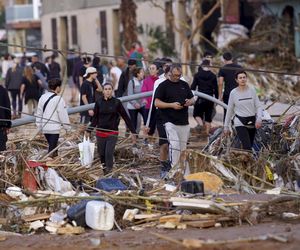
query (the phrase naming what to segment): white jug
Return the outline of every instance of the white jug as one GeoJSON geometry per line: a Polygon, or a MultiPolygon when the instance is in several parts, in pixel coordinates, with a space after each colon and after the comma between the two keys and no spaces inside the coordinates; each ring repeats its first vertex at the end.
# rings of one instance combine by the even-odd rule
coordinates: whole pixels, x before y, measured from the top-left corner
{"type": "Polygon", "coordinates": [[[114,209],[112,205],[106,202],[102,201],[91,201],[87,203],[85,216],[86,224],[90,227],[95,230],[110,230],[113,228],[114,224],[114,209]]]}

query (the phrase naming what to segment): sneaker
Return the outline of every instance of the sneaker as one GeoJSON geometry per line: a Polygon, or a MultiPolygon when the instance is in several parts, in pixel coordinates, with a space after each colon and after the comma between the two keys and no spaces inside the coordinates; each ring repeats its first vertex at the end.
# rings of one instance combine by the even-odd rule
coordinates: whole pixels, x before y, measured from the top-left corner
{"type": "Polygon", "coordinates": [[[171,162],[168,160],[164,161],[160,161],[161,165],[162,172],[163,171],[167,171],[168,172],[172,167],[171,162]]]}
{"type": "Polygon", "coordinates": [[[143,140],[143,144],[145,145],[149,145],[149,142],[147,138],[143,140]]]}
{"type": "Polygon", "coordinates": [[[160,178],[164,180],[166,180],[169,172],[167,171],[161,170],[160,173],[160,178]]]}

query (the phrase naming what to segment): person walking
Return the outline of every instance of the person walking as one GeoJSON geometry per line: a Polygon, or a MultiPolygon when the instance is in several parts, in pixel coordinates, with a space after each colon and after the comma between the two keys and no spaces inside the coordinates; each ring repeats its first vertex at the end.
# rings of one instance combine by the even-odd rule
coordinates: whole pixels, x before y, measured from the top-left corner
{"type": "MultiPolygon", "coordinates": [[[[86,70],[85,74],[83,76],[85,79],[82,84],[80,88],[80,105],[85,105],[93,103],[97,102],[96,101],[97,96],[99,96],[102,91],[102,87],[98,80],[97,79],[97,75],[98,73],[96,68],[92,67],[88,67],[86,70]]],[[[83,124],[87,124],[90,122],[93,115],[93,109],[89,109],[91,110],[81,112],[81,123],[83,124]]]]}
{"type": "Polygon", "coordinates": [[[156,120],[156,126],[159,137],[159,142],[160,154],[159,158],[160,162],[160,176],[163,180],[165,178],[168,172],[171,168],[171,163],[168,156],[168,152],[169,146],[163,120],[158,109],[155,107],[154,102],[155,94],[157,89],[160,84],[169,78],[170,64],[171,66],[172,61],[167,61],[171,59],[165,58],[164,59],[164,64],[162,65],[164,72],[164,74],[159,76],[161,77],[155,81],[154,86],[152,97],[151,105],[147,119],[146,125],[146,129],[145,133],[149,133],[152,120],[156,120]]]}
{"type": "Polygon", "coordinates": [[[86,71],[90,66],[91,68],[92,62],[92,61],[91,57],[87,56],[86,56],[82,58],[83,64],[81,68],[79,70],[79,87],[80,89],[82,84],[86,79],[86,71]]]}
{"type": "Polygon", "coordinates": [[[10,93],[11,98],[13,115],[12,114],[12,119],[20,118],[22,113],[23,105],[22,99],[20,95],[20,88],[22,83],[23,73],[23,69],[21,68],[17,59],[15,59],[15,60],[12,67],[8,69],[5,80],[5,84],[6,88],[10,93]],[[18,113],[17,110],[17,102],[18,104],[18,113]]]}
{"type": "MultiPolygon", "coordinates": [[[[238,86],[237,82],[235,80],[235,71],[243,67],[233,62],[233,58],[231,53],[226,51],[223,55],[223,59],[225,64],[219,71],[218,76],[218,85],[219,91],[218,89],[219,96],[219,100],[225,102],[223,103],[228,104],[229,96],[231,91],[238,86]],[[224,86],[224,90],[223,92],[223,88],[224,86]]],[[[224,113],[223,120],[224,122],[226,115],[226,109],[224,109],[224,113]]]]}
{"type": "Polygon", "coordinates": [[[42,83],[40,79],[35,75],[32,67],[28,66],[27,65],[24,69],[24,74],[21,85],[20,92],[21,97],[25,96],[25,104],[27,104],[28,108],[28,112],[31,116],[33,114],[37,106],[40,96],[42,83]]]}
{"type": "MultiPolygon", "coordinates": [[[[209,67],[211,62],[208,60],[204,60],[199,68],[197,73],[194,76],[193,81],[191,86],[191,90],[196,90],[202,93],[218,98],[218,87],[216,75],[212,72],[211,72],[209,67]]],[[[206,135],[208,135],[211,128],[212,116],[214,107],[214,103],[198,96],[194,106],[193,116],[199,125],[203,124],[205,128],[206,135]]]]}
{"type": "Polygon", "coordinates": [[[235,115],[234,120],[234,124],[237,134],[237,135],[241,142],[243,150],[252,151],[253,142],[255,137],[256,129],[260,128],[262,123],[262,107],[254,88],[247,85],[247,73],[242,70],[238,70],[235,75],[235,79],[238,85],[238,87],[232,90],[230,94],[228,106],[224,126],[224,133],[227,137],[230,133],[229,127],[231,122],[232,117],[235,115]]]}
{"type": "MultiPolygon", "coordinates": [[[[155,82],[158,78],[158,65],[154,63],[152,63],[151,65],[150,63],[149,72],[151,74],[144,79],[143,84],[141,90],[141,92],[144,92],[153,91],[155,82]]],[[[146,104],[145,107],[145,116],[148,117],[152,101],[152,97],[148,97],[143,99],[146,104]]],[[[151,136],[154,134],[156,125],[156,121],[155,116],[154,116],[149,125],[150,131],[149,129],[148,135],[151,136]]]]}
{"type": "Polygon", "coordinates": [[[11,105],[7,90],[1,85],[0,86],[0,151],[5,151],[6,149],[6,144],[8,139],[7,137],[8,132],[9,134],[9,130],[11,127],[11,105]]]}
{"type": "MultiPolygon", "coordinates": [[[[55,78],[49,80],[48,85],[48,92],[42,95],[39,100],[36,115],[36,124],[39,131],[43,133],[48,143],[48,153],[52,151],[57,147],[60,131],[62,127],[67,131],[71,130],[70,124],[69,117],[67,112],[66,105],[63,99],[59,94],[61,91],[61,87],[62,83],[60,79],[55,78]]],[[[57,156],[57,150],[51,155],[53,156],[57,156]]]]}
{"type": "Polygon", "coordinates": [[[92,67],[96,68],[98,73],[97,76],[97,78],[100,84],[102,85],[104,82],[103,72],[102,68],[103,70],[103,65],[101,65],[101,60],[100,56],[96,53],[95,52],[94,57],[92,63],[92,67]]]}
{"type": "Polygon", "coordinates": [[[188,139],[190,130],[188,118],[188,107],[194,104],[193,94],[189,87],[188,83],[180,79],[182,74],[182,69],[180,64],[173,64],[170,69],[170,75],[168,79],[160,84],[157,89],[155,93],[155,106],[160,109],[160,113],[163,120],[167,135],[169,143],[169,155],[171,162],[171,166],[173,167],[179,162],[180,158],[181,152],[186,149],[188,139]]]}
{"type": "Polygon", "coordinates": [[[49,62],[51,62],[48,65],[49,72],[49,76],[48,80],[51,79],[55,78],[60,79],[61,79],[61,68],[59,63],[57,62],[56,61],[57,56],[55,53],[51,55],[50,58],[49,62]]]}
{"type": "MultiPolygon", "coordinates": [[[[147,119],[147,115],[145,109],[145,101],[141,99],[137,100],[133,100],[128,102],[127,104],[127,108],[133,125],[135,130],[137,130],[138,118],[138,114],[139,112],[142,116],[145,125],[147,119]]],[[[141,93],[141,89],[143,84],[144,75],[144,71],[143,68],[135,68],[133,71],[133,79],[130,80],[128,84],[128,94],[129,96],[135,94],[141,93]]]]}
{"type": "Polygon", "coordinates": [[[93,111],[94,115],[91,123],[87,130],[88,137],[95,127],[96,129],[97,145],[98,153],[100,157],[101,162],[103,165],[103,170],[105,175],[111,172],[113,167],[113,157],[116,143],[118,139],[118,128],[120,120],[120,117],[122,117],[132,134],[132,140],[133,144],[136,144],[136,132],[129,117],[128,116],[120,100],[114,97],[113,96],[113,86],[109,83],[105,83],[103,87],[103,96],[98,99],[96,103],[93,111]]]}
{"type": "Polygon", "coordinates": [[[136,60],[132,59],[129,59],[127,64],[129,65],[123,70],[123,71],[119,79],[118,86],[118,88],[116,92],[116,97],[118,97],[127,96],[127,92],[128,86],[129,81],[133,78],[133,71],[136,67],[136,60]]]}

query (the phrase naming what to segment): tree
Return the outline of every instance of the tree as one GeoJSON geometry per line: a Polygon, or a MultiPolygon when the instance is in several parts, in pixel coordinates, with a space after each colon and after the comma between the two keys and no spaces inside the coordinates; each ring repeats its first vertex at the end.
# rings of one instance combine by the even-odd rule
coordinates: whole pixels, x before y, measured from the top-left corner
{"type": "Polygon", "coordinates": [[[124,45],[126,50],[130,50],[132,43],[137,41],[137,30],[136,11],[137,7],[134,1],[132,0],[121,0],[120,11],[121,22],[123,27],[123,35],[124,45]]]}
{"type": "MultiPolygon", "coordinates": [[[[163,10],[166,14],[167,19],[172,25],[174,32],[177,32],[180,38],[181,49],[180,54],[180,58],[181,62],[185,62],[189,63],[191,61],[192,57],[195,58],[195,56],[199,55],[199,43],[200,39],[205,40],[210,43],[205,37],[201,36],[200,31],[203,24],[220,6],[220,0],[217,0],[214,6],[210,10],[206,15],[202,15],[201,8],[201,0],[180,0],[176,1],[177,7],[177,13],[176,18],[173,11],[167,10],[162,6],[155,0],[150,0],[153,5],[163,10]]],[[[191,71],[189,65],[183,65],[183,73],[186,75],[191,75],[191,71]]]]}

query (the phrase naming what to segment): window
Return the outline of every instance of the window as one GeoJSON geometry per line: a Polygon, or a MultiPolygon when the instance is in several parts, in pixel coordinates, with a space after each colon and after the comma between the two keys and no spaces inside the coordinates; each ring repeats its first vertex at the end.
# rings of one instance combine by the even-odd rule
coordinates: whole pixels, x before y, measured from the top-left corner
{"type": "Polygon", "coordinates": [[[72,34],[72,41],[73,45],[78,45],[78,40],[77,25],[77,17],[75,16],[71,16],[71,20],[72,34]]]}
{"type": "Polygon", "coordinates": [[[104,11],[100,11],[100,37],[101,47],[101,51],[103,54],[107,54],[108,53],[108,49],[107,32],[107,23],[106,12],[104,11]]]}
{"type": "Polygon", "coordinates": [[[51,19],[51,23],[52,39],[52,48],[54,49],[58,49],[57,31],[57,22],[55,18],[53,18],[51,19]]]}

